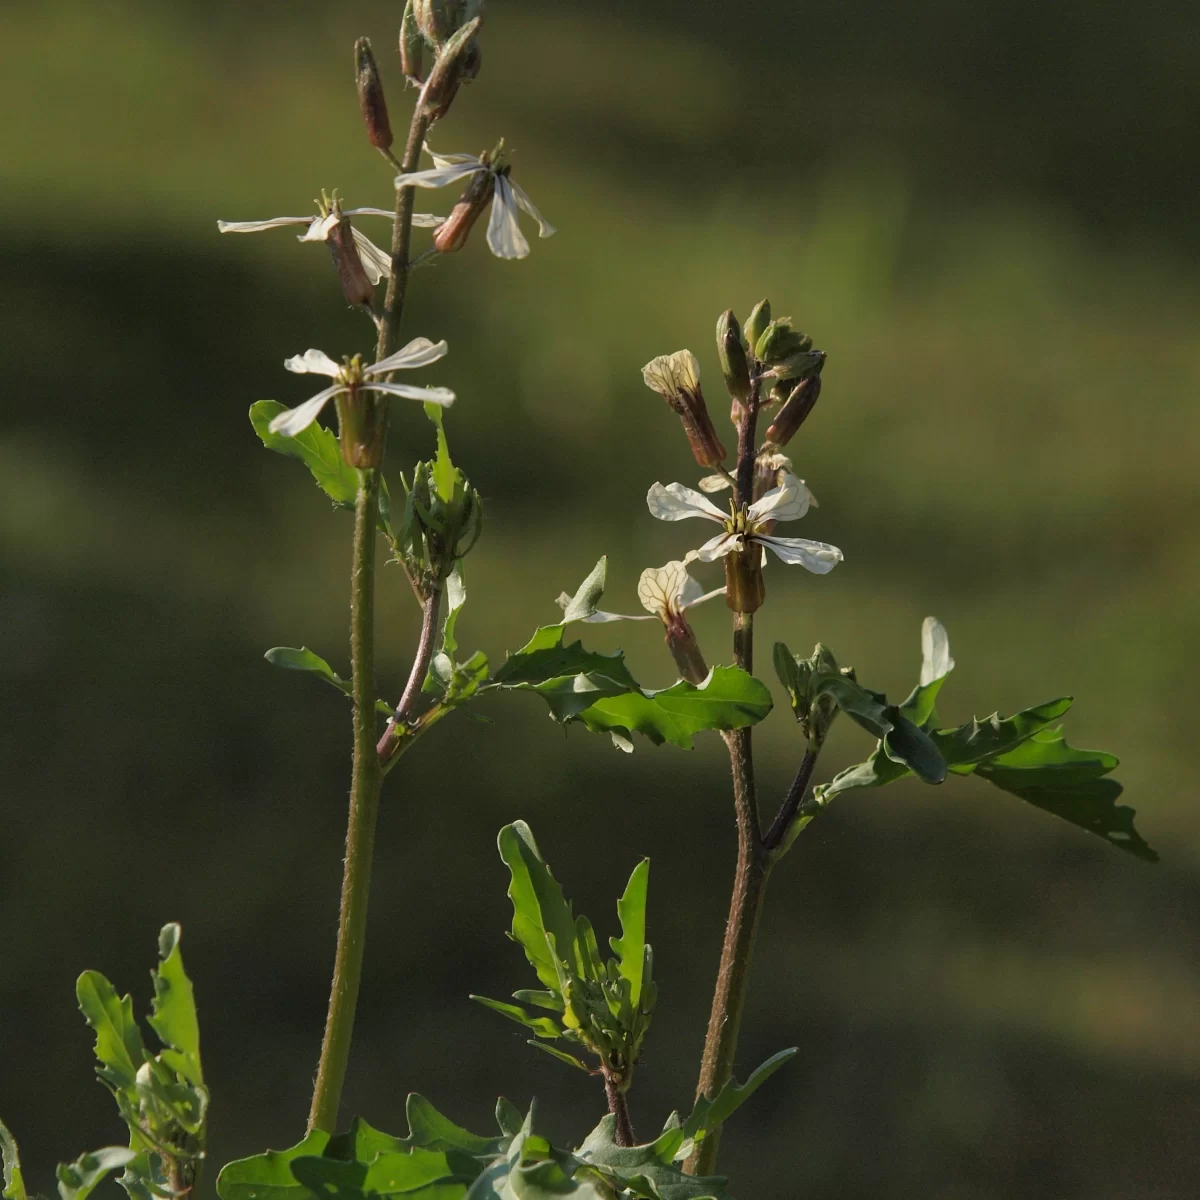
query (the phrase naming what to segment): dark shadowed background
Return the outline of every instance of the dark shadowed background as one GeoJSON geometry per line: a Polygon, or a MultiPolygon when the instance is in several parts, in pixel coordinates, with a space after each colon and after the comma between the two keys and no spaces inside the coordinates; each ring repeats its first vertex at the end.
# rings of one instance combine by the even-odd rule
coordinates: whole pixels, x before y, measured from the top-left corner
{"type": "MultiPolygon", "coordinates": [[[[1184,1200],[1200,1182],[1200,837],[1190,716],[1198,649],[1200,294],[1194,172],[1200,148],[1200,21],[1193,3],[967,2],[496,3],[484,36],[484,69],[435,138],[439,150],[476,152],[506,136],[518,179],[561,231],[520,264],[492,259],[482,241],[416,277],[405,331],[451,341],[435,379],[460,393],[449,419],[455,452],[487,500],[487,536],[470,559],[464,648],[514,649],[607,551],[611,607],[630,610],[638,571],[688,550],[701,530],[652,522],[642,499],[649,483],[697,476],[676,421],[639,378],[649,357],[690,345],[716,397],[715,318],[768,295],[828,352],[824,396],[793,451],[822,505],[795,531],[841,545],[847,561],[824,580],[772,565],[759,643],[825,641],[872,686],[903,696],[916,678],[922,616],[944,620],[959,664],[939,707],[951,721],[1074,693],[1070,740],[1111,750],[1161,865],[1150,868],[971,779],[846,797],[810,827],[772,884],[740,1058],[742,1070],[791,1043],[802,1052],[730,1126],[722,1158],[736,1195],[941,1200],[1184,1200]]],[[[0,10],[3,362],[7,391],[0,434],[0,1045],[0,1110],[22,1143],[31,1184],[50,1190],[53,1164],[118,1136],[72,993],[80,969],[102,969],[144,1009],[158,927],[178,918],[201,1009],[215,1162],[299,1139],[318,1048],[334,937],[349,746],[347,707],[331,689],[264,664],[267,646],[308,644],[346,671],[349,516],[333,512],[298,465],[261,450],[245,416],[252,400],[308,395],[280,362],[312,344],[335,354],[369,347],[363,319],[343,310],[323,250],[275,233],[221,239],[214,221],[305,213],[318,189],[338,187],[351,205],[391,205],[390,171],[364,142],[351,80],[353,38],[372,35],[390,84],[394,126],[408,121],[392,46],[401,5],[171,1],[94,5],[54,0],[0,10]]],[[[574,1142],[599,1116],[596,1084],[527,1049],[518,1030],[465,999],[529,985],[522,954],[502,936],[510,918],[493,835],[504,821],[526,817],[578,908],[614,933],[613,901],[640,855],[653,854],[650,920],[662,998],[631,1104],[642,1133],[691,1099],[726,905],[734,836],[723,749],[711,735],[691,754],[641,743],[632,758],[576,728],[564,736],[533,697],[493,703],[491,729],[452,719],[416,748],[390,780],[382,819],[367,968],[345,1111],[400,1130],[405,1092],[419,1089],[464,1124],[486,1128],[493,1096],[538,1097],[549,1132],[574,1142]]],[[[395,571],[381,578],[382,684],[395,696],[416,632],[416,606],[395,571]]],[[[801,748],[786,706],[763,726],[759,759],[766,795],[782,793],[801,748]]],[[[621,646],[646,684],[675,678],[656,629],[639,624],[594,642],[621,646]]],[[[414,405],[394,420],[392,470],[431,452],[430,426],[414,405]]],[[[727,657],[728,613],[712,604],[696,617],[710,660],[727,657]]],[[[834,732],[830,770],[869,748],[851,726],[834,732]]]]}

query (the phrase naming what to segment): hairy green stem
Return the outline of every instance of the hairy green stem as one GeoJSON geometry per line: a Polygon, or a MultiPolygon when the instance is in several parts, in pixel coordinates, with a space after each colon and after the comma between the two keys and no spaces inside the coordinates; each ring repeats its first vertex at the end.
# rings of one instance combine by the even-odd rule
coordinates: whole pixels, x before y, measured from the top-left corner
{"type": "MultiPolygon", "coordinates": [[[[376,746],[374,618],[375,555],[380,483],[377,470],[362,471],[356,498],[352,561],[351,647],[354,752],[337,945],[329,1006],[307,1129],[334,1133],[347,1069],[364,956],[367,913],[382,774],[376,746]]],[[[393,352],[407,291],[414,198],[412,188],[397,189],[392,245],[392,270],[378,327],[376,362],[393,352]]],[[[415,171],[429,122],[417,109],[412,119],[403,164],[405,172],[415,171]]],[[[379,438],[386,439],[386,413],[380,423],[379,438]]]]}
{"type": "Polygon", "coordinates": [[[370,881],[382,775],[376,751],[374,639],[374,578],[379,481],[376,471],[362,471],[356,500],[352,576],[351,643],[354,750],[345,859],[335,963],[328,1014],[307,1129],[334,1133],[347,1067],[362,972],[370,881]]]}

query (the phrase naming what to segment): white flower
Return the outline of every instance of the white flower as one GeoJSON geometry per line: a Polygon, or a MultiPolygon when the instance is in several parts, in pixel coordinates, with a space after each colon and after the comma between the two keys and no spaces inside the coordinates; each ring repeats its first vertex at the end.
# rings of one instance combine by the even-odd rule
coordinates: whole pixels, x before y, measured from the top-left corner
{"type": "MultiPolygon", "coordinates": [[[[328,211],[305,217],[280,217],[257,221],[230,222],[219,220],[217,224],[220,233],[251,233],[284,226],[307,225],[307,230],[297,238],[301,242],[325,241],[341,217],[378,216],[394,219],[394,213],[380,208],[363,208],[343,210],[335,206],[328,211]]],[[[352,225],[353,237],[364,267],[372,283],[377,285],[381,278],[389,277],[391,272],[391,255],[375,244],[352,225]]],[[[442,223],[443,218],[429,214],[413,214],[413,225],[422,228],[434,228],[442,223]]]]}
{"type": "Polygon", "coordinates": [[[503,164],[500,144],[497,150],[479,157],[460,154],[440,155],[425,147],[436,165],[432,168],[399,175],[394,180],[397,187],[439,188],[482,172],[488,173],[495,182],[486,241],[493,254],[503,259],[519,259],[528,256],[530,247],[519,227],[518,210],[522,209],[538,223],[540,238],[551,237],[557,231],[543,217],[520,186],[510,179],[508,167],[503,164]]]}
{"type": "Polygon", "coordinates": [[[300,433],[312,423],[329,400],[340,394],[363,391],[392,395],[448,406],[454,402],[455,394],[451,390],[440,387],[426,388],[390,382],[380,378],[398,369],[425,367],[441,359],[447,352],[447,342],[434,343],[420,336],[395,353],[375,364],[364,365],[357,356],[338,364],[320,350],[310,349],[303,354],[285,360],[285,368],[297,374],[313,373],[332,377],[336,382],[297,407],[279,414],[270,424],[270,432],[292,437],[300,433]]]}
{"type": "MultiPolygon", "coordinates": [[[[667,626],[680,619],[686,610],[724,593],[725,586],[705,593],[701,585],[688,573],[686,562],[672,561],[659,568],[648,568],[641,573],[637,588],[639,599],[649,615],[635,614],[621,614],[597,610],[580,619],[586,623],[605,623],[628,620],[643,621],[658,618],[667,626]]],[[[565,610],[573,598],[563,592],[556,601],[565,610]]]]}
{"type": "MultiPolygon", "coordinates": [[[[794,465],[791,459],[783,453],[776,451],[765,454],[760,452],[756,460],[756,474],[763,479],[774,478],[777,485],[781,483],[785,475],[794,475],[794,465]]],[[[704,493],[713,494],[731,487],[733,478],[728,474],[717,473],[703,477],[699,482],[699,488],[704,493]]],[[[816,497],[806,485],[804,479],[797,480],[808,491],[809,507],[820,507],[816,497]]]]}
{"type": "Polygon", "coordinates": [[[733,515],[723,512],[701,493],[677,483],[664,486],[657,482],[648,490],[647,501],[650,514],[661,520],[674,521],[695,517],[711,520],[724,526],[723,531],[692,553],[696,559],[708,563],[733,552],[743,552],[752,543],[768,548],[786,563],[801,565],[813,573],[826,574],[843,559],[842,551],[832,545],[806,539],[776,537],[767,532],[775,522],[795,520],[804,516],[812,501],[807,487],[793,475],[785,474],[782,483],[769,491],[746,509],[733,515]]]}

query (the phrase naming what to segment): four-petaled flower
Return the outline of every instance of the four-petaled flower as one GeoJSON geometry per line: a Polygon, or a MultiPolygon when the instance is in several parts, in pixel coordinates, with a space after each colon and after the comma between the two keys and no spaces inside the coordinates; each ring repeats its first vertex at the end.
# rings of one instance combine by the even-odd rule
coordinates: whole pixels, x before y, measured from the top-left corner
{"type": "Polygon", "coordinates": [[[675,521],[697,516],[724,525],[723,531],[692,553],[699,561],[710,562],[730,554],[745,552],[750,544],[768,548],[786,563],[801,565],[815,574],[826,574],[843,559],[842,551],[832,545],[807,539],[774,537],[770,532],[778,521],[796,520],[804,516],[811,503],[811,496],[803,482],[788,473],[780,485],[770,490],[747,508],[724,513],[701,493],[677,483],[665,486],[656,482],[648,491],[647,502],[650,513],[660,520],[675,521]]]}
{"type": "MultiPolygon", "coordinates": [[[[341,218],[367,215],[394,218],[394,212],[377,208],[340,209],[335,203],[319,203],[319,207],[324,210],[310,217],[280,217],[257,221],[217,221],[220,233],[251,233],[284,226],[306,225],[307,229],[297,240],[304,242],[325,242],[336,229],[341,218]]],[[[389,277],[391,272],[391,256],[363,234],[356,227],[352,227],[353,238],[365,269],[373,284],[378,284],[381,278],[389,277]]],[[[414,227],[435,228],[444,220],[437,215],[416,213],[413,217],[414,227]]]]}
{"type": "Polygon", "coordinates": [[[285,360],[285,368],[295,373],[314,373],[330,377],[337,381],[297,407],[279,414],[270,424],[270,432],[290,437],[299,434],[312,423],[329,400],[342,394],[364,392],[392,395],[448,406],[455,400],[454,391],[441,387],[428,388],[390,382],[380,377],[399,369],[424,367],[437,361],[447,353],[447,342],[434,343],[420,336],[395,353],[374,364],[364,364],[359,356],[345,359],[340,365],[320,350],[310,349],[303,354],[285,360]]]}
{"type": "Polygon", "coordinates": [[[408,186],[438,188],[469,177],[477,177],[442,229],[450,231],[450,241],[435,234],[435,246],[443,251],[459,249],[474,218],[490,198],[491,207],[486,241],[493,254],[504,259],[520,259],[528,255],[531,247],[519,228],[518,209],[522,209],[538,223],[540,237],[547,238],[557,232],[532,203],[521,187],[509,178],[509,166],[503,163],[502,143],[495,150],[477,157],[463,154],[440,155],[425,145],[435,164],[433,168],[397,175],[395,182],[397,187],[408,186]]]}

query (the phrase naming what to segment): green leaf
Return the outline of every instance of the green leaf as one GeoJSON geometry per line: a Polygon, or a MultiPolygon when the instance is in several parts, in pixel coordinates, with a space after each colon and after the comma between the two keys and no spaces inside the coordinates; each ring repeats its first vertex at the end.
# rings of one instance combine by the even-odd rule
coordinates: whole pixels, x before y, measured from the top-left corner
{"type": "Polygon", "coordinates": [[[741,1084],[730,1077],[713,1099],[701,1097],[697,1102],[693,1112],[683,1126],[684,1137],[699,1140],[719,1127],[768,1079],[781,1067],[799,1052],[796,1046],[777,1053],[763,1063],[741,1084]]]}
{"type": "Polygon", "coordinates": [[[302,1195],[320,1200],[367,1200],[366,1186],[367,1164],[356,1161],[346,1161],[322,1157],[296,1157],[289,1165],[293,1178],[302,1189],[302,1195]]]}
{"type": "Polygon", "coordinates": [[[933,737],[951,769],[961,774],[970,773],[975,765],[1012,750],[1054,721],[1071,707],[1072,698],[1066,697],[1028,708],[1002,720],[997,712],[981,721],[977,719],[953,729],[936,731],[933,737]]]}
{"type": "Polygon", "coordinates": [[[92,1153],[85,1153],[76,1162],[69,1164],[60,1164],[57,1169],[58,1189],[61,1200],[84,1200],[112,1171],[123,1167],[136,1157],[136,1152],[126,1147],[112,1146],[103,1148],[92,1153]]]}
{"type": "Polygon", "coordinates": [[[1133,826],[1136,814],[1132,808],[1114,803],[1124,790],[1118,781],[1102,778],[1119,764],[1115,756],[1103,752],[1074,749],[1066,743],[1060,730],[1044,730],[1012,750],[976,767],[973,773],[996,786],[1095,835],[1145,861],[1158,862],[1158,855],[1141,837],[1133,826]]]}
{"type": "Polygon", "coordinates": [[[518,1108],[504,1097],[498,1097],[496,1105],[495,1114],[497,1123],[503,1134],[512,1137],[517,1135],[520,1131],[524,1122],[524,1118],[518,1108]]]}
{"type": "Polygon", "coordinates": [[[526,989],[522,989],[513,993],[513,997],[519,1002],[559,1013],[563,1013],[565,1006],[561,994],[556,991],[545,991],[526,989]]]}
{"type": "MultiPolygon", "coordinates": [[[[298,648],[288,647],[275,647],[268,650],[264,656],[267,662],[279,668],[315,674],[321,679],[330,684],[350,699],[353,695],[352,682],[339,676],[325,660],[305,647],[298,648]]],[[[384,700],[376,700],[376,711],[386,716],[392,716],[393,710],[384,700]]]]}
{"type": "Polygon", "coordinates": [[[868,691],[844,675],[821,676],[815,686],[816,694],[831,694],[841,711],[882,741],[885,754],[896,762],[903,763],[927,783],[936,784],[945,780],[947,764],[931,738],[900,712],[899,706],[887,704],[885,697],[868,691]]]}
{"type": "MultiPolygon", "coordinates": [[[[300,461],[308,468],[318,486],[340,507],[353,510],[359,482],[359,472],[344,462],[337,436],[330,430],[314,421],[309,427],[293,438],[271,433],[269,427],[271,420],[286,409],[284,405],[272,400],[260,400],[250,407],[250,418],[255,431],[268,449],[300,461]]],[[[381,531],[391,537],[390,500],[385,483],[381,477],[379,502],[380,512],[378,524],[381,531]]]]}
{"type": "Polygon", "coordinates": [[[698,1177],[685,1174],[672,1159],[685,1156],[688,1151],[678,1130],[669,1131],[654,1142],[632,1147],[622,1147],[615,1144],[615,1119],[611,1114],[604,1117],[576,1153],[583,1162],[593,1165],[619,1188],[628,1188],[633,1196],[669,1200],[729,1200],[723,1177],[698,1177]]]}
{"type": "Polygon", "coordinates": [[[438,1151],[458,1150],[470,1155],[482,1155],[496,1153],[497,1140],[477,1136],[460,1127],[439,1112],[428,1100],[416,1093],[409,1093],[406,1104],[406,1113],[410,1129],[409,1140],[412,1145],[426,1149],[438,1151]]]}
{"type": "Polygon", "coordinates": [[[650,859],[644,858],[633,870],[624,893],[616,905],[623,935],[619,938],[610,938],[610,946],[617,956],[620,975],[629,981],[631,1002],[636,1009],[641,998],[643,973],[645,962],[645,915],[647,900],[650,859]]]}
{"type": "Polygon", "coordinates": [[[628,688],[636,688],[637,684],[629,672],[621,652],[611,655],[585,650],[579,641],[563,646],[565,630],[562,624],[540,627],[527,644],[508,658],[495,674],[492,681],[496,686],[511,687],[544,685],[566,677],[582,675],[599,675],[628,688]]]}
{"type": "Polygon", "coordinates": [[[512,936],[523,947],[542,984],[553,990],[561,990],[562,964],[570,954],[574,942],[575,928],[571,908],[540,854],[528,825],[522,820],[503,827],[497,837],[501,857],[510,870],[511,878],[508,894],[513,904],[512,936]]]}
{"type": "Polygon", "coordinates": [[[724,666],[714,668],[706,682],[698,687],[682,679],[668,688],[653,692],[635,690],[600,696],[578,714],[577,719],[593,732],[614,732],[627,737],[634,732],[641,733],[657,746],[666,742],[684,749],[692,748],[694,735],[702,731],[739,729],[756,724],[767,716],[773,705],[769,690],[761,682],[738,667],[724,666]]]}
{"type": "Polygon", "coordinates": [[[557,1023],[547,1017],[534,1017],[518,1006],[494,1000],[472,993],[469,998],[535,1032],[539,1037],[558,1038],[563,1036],[563,1030],[557,1023]]]}
{"type": "Polygon", "coordinates": [[[3,1166],[3,1179],[4,1187],[1,1194],[5,1200],[28,1200],[23,1178],[17,1143],[7,1127],[0,1120],[0,1156],[3,1166]]]}
{"type": "Polygon", "coordinates": [[[580,1059],[546,1042],[530,1040],[527,1044],[570,1066],[577,1068],[587,1074],[591,1073],[589,1067],[580,1059]]]}
{"type": "Polygon", "coordinates": [[[76,989],[78,1004],[86,1020],[96,1033],[95,1054],[101,1065],[97,1069],[97,1074],[116,1091],[133,1090],[137,1072],[146,1059],[141,1033],[134,1019],[131,996],[119,997],[110,982],[100,972],[86,971],[78,979],[76,989]]]}
{"type": "Polygon", "coordinates": [[[159,942],[160,966],[152,975],[155,993],[148,1022],[166,1048],[159,1056],[161,1061],[183,1079],[198,1087],[203,1087],[199,1050],[199,1028],[192,985],[185,972],[179,945],[181,933],[180,926],[172,922],[162,929],[159,942]]]}
{"type": "Polygon", "coordinates": [[[606,582],[607,556],[602,556],[592,571],[578,588],[574,595],[564,607],[564,612],[561,624],[584,620],[594,614],[603,595],[606,582]]]}
{"type": "Polygon", "coordinates": [[[306,1194],[305,1189],[292,1174],[291,1164],[295,1159],[320,1155],[329,1143],[330,1135],[320,1130],[313,1130],[299,1143],[285,1151],[272,1151],[231,1162],[222,1168],[217,1180],[217,1191],[222,1200],[303,1200],[306,1194]]]}

